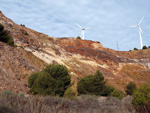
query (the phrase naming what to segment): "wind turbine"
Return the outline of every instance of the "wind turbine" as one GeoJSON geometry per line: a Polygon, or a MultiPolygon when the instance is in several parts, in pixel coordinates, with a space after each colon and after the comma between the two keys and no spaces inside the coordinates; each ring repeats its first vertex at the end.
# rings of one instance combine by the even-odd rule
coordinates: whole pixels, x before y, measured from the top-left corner
{"type": "Polygon", "coordinates": [[[141,38],[141,33],[143,33],[143,32],[140,25],[144,18],[144,16],[143,16],[138,25],[129,26],[132,27],[138,27],[139,31],[140,38],[141,50],[143,48],[142,37],[141,38]]]}
{"type": "Polygon", "coordinates": [[[81,32],[81,36],[84,41],[84,30],[87,30],[92,28],[90,27],[86,28],[82,27],[78,24],[77,25],[82,31],[81,32]]]}

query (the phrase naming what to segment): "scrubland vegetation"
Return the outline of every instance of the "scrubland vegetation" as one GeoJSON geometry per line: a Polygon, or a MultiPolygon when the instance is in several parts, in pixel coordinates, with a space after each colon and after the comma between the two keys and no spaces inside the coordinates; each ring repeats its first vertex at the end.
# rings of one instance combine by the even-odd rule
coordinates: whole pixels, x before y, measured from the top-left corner
{"type": "Polygon", "coordinates": [[[11,46],[14,46],[14,42],[13,37],[12,39],[6,30],[4,30],[4,27],[1,23],[0,25],[0,41],[4,42],[11,46]]]}
{"type": "Polygon", "coordinates": [[[29,77],[28,82],[28,86],[30,89],[29,94],[18,94],[8,91],[0,93],[0,113],[102,113],[136,113],[134,112],[141,113],[150,113],[150,87],[146,84],[140,86],[142,87],[137,88],[135,83],[131,82],[124,88],[126,92],[129,96],[110,86],[106,85],[107,81],[98,69],[94,75],[88,75],[78,81],[77,88],[77,93],[70,87],[74,84],[71,82],[71,78],[68,70],[65,66],[57,64],[51,64],[46,66],[41,72],[34,73],[29,77]]]}
{"type": "MultiPolygon", "coordinates": [[[[146,47],[148,46],[143,46],[142,49],[150,49],[150,46],[146,47]]],[[[132,49],[135,50],[139,50],[136,48],[132,49]]],[[[131,51],[130,49],[129,51],[131,51]]]]}
{"type": "Polygon", "coordinates": [[[73,100],[66,99],[58,97],[46,96],[35,96],[29,95],[29,96],[21,94],[20,95],[9,91],[5,92],[1,92],[0,95],[0,113],[135,113],[135,111],[131,104],[131,98],[126,98],[128,99],[124,101],[120,101],[120,100],[116,98],[110,97],[105,98],[105,99],[94,96],[84,95],[80,96],[73,100]]]}

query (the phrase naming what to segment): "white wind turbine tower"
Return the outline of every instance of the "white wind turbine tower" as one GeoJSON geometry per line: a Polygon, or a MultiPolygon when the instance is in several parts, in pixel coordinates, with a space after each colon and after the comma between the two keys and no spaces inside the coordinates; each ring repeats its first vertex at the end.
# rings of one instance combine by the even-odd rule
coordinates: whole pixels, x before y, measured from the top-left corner
{"type": "Polygon", "coordinates": [[[143,32],[140,25],[143,20],[144,16],[143,16],[138,25],[129,26],[132,27],[138,27],[139,31],[140,38],[141,50],[143,48],[142,37],[141,38],[141,33],[143,33],[143,32]]]}
{"type": "Polygon", "coordinates": [[[90,27],[86,28],[82,27],[78,24],[76,25],[80,28],[81,28],[82,31],[81,34],[82,39],[84,40],[84,30],[87,30],[92,28],[90,27]]]}

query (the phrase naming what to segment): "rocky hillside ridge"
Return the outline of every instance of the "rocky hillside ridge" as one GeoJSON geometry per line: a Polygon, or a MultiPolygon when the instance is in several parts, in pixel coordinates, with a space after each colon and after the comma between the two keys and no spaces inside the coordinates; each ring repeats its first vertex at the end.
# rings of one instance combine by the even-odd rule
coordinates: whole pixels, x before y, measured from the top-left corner
{"type": "Polygon", "coordinates": [[[108,81],[107,83],[115,87],[124,92],[124,88],[127,83],[131,81],[135,82],[139,85],[146,82],[149,83],[150,81],[150,69],[149,71],[150,63],[150,49],[126,52],[121,52],[110,49],[103,47],[101,43],[96,41],[84,40],[72,38],[55,38],[35,31],[23,26],[15,24],[14,22],[6,17],[0,11],[0,23],[4,25],[5,29],[9,32],[10,36],[14,39],[16,47],[11,47],[1,42],[0,43],[0,91],[7,90],[11,90],[17,92],[22,92],[26,93],[28,91],[27,84],[27,79],[31,73],[39,71],[45,66],[50,63],[56,62],[64,65],[68,67],[71,77],[72,81],[76,81],[73,87],[75,90],[77,81],[88,74],[93,74],[98,69],[100,70],[108,81]]]}

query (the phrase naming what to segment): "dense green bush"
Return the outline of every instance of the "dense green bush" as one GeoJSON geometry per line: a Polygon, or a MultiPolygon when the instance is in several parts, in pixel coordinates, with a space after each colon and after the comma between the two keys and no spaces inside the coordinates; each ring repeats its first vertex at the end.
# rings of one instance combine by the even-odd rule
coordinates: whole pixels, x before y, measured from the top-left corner
{"type": "Polygon", "coordinates": [[[96,75],[89,75],[85,77],[80,80],[79,81],[77,84],[77,90],[79,95],[83,94],[94,95],[99,95],[106,96],[110,94],[110,93],[113,89],[109,87],[106,85],[106,81],[104,80],[104,76],[102,74],[98,69],[95,74],[96,75]]]}
{"type": "Polygon", "coordinates": [[[0,41],[7,43],[9,41],[10,37],[7,32],[6,30],[2,30],[1,32],[0,30],[0,41]]]}
{"type": "Polygon", "coordinates": [[[137,111],[143,113],[150,113],[150,87],[146,84],[143,85],[139,88],[141,89],[136,89],[133,93],[133,97],[132,104],[135,106],[136,110],[137,111]]]}
{"type": "Polygon", "coordinates": [[[9,45],[14,46],[14,42],[13,38],[11,38],[6,30],[4,30],[4,27],[1,23],[0,25],[0,41],[7,43],[9,45]]]}
{"type": "Polygon", "coordinates": [[[65,92],[64,94],[64,98],[70,99],[73,100],[76,98],[76,94],[75,93],[72,89],[72,88],[69,87],[65,92]]]}
{"type": "Polygon", "coordinates": [[[25,27],[25,25],[23,24],[21,24],[19,25],[25,27]]]}
{"type": "Polygon", "coordinates": [[[81,39],[81,37],[79,36],[75,39],[81,39]]]}
{"type": "Polygon", "coordinates": [[[134,50],[139,50],[136,48],[134,48],[134,50]]]}
{"type": "Polygon", "coordinates": [[[111,96],[115,97],[121,100],[123,97],[123,95],[119,90],[115,89],[114,90],[111,94],[111,96]]]}
{"type": "Polygon", "coordinates": [[[147,103],[150,103],[150,87],[146,84],[143,85],[139,88],[141,89],[136,89],[133,93],[133,97],[132,104],[135,106],[143,106],[147,103]]]}
{"type": "Polygon", "coordinates": [[[49,65],[44,69],[40,72],[38,73],[38,77],[34,77],[37,75],[35,74],[31,75],[31,77],[29,77],[28,82],[29,87],[31,87],[30,93],[31,92],[32,94],[49,95],[54,95],[63,96],[65,91],[65,90],[71,86],[70,84],[71,80],[70,75],[69,76],[68,70],[65,66],[57,64],[51,64],[49,65]]]}
{"type": "Polygon", "coordinates": [[[145,47],[144,45],[142,49],[147,49],[146,45],[145,47]]]}
{"type": "Polygon", "coordinates": [[[125,92],[126,90],[127,95],[132,95],[134,90],[136,89],[136,84],[134,82],[130,82],[126,87],[125,92]]]}
{"type": "Polygon", "coordinates": [[[107,86],[103,91],[103,95],[101,96],[110,96],[110,95],[114,90],[115,88],[111,86],[107,86]]]}
{"type": "Polygon", "coordinates": [[[4,27],[1,23],[0,26],[0,31],[4,30],[4,27]]]}
{"type": "Polygon", "coordinates": [[[55,86],[56,82],[54,78],[49,74],[46,72],[42,71],[42,73],[41,71],[38,77],[37,77],[34,83],[34,84],[31,89],[31,92],[33,92],[33,94],[48,95],[55,95],[55,86]]]}
{"type": "Polygon", "coordinates": [[[31,88],[34,84],[35,80],[36,80],[40,73],[32,73],[30,77],[28,79],[28,86],[31,88]]]}

